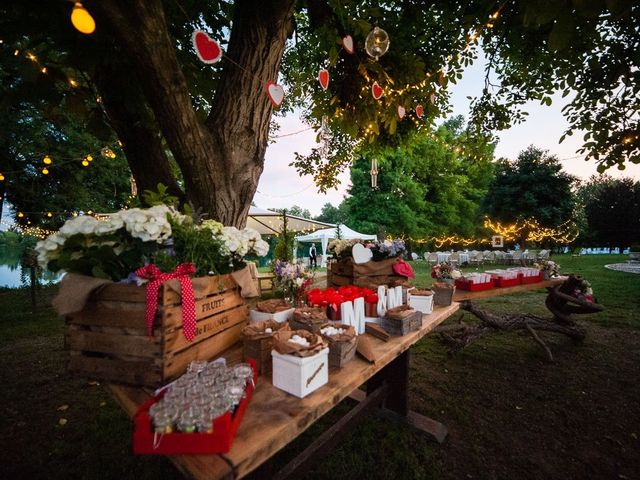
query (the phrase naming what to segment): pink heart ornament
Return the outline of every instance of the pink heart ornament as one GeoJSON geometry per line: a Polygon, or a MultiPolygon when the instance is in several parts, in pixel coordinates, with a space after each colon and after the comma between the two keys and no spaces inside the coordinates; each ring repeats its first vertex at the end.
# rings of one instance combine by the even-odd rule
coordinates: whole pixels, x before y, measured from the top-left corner
{"type": "Polygon", "coordinates": [[[207,33],[201,30],[195,30],[192,35],[192,42],[198,58],[205,64],[213,64],[219,61],[222,57],[223,52],[221,48],[215,40],[211,39],[207,33]]]}
{"type": "Polygon", "coordinates": [[[423,114],[423,106],[421,105],[417,105],[415,109],[416,115],[419,117],[417,118],[422,118],[423,114]]]}
{"type": "Polygon", "coordinates": [[[347,35],[343,37],[342,42],[343,47],[349,54],[353,54],[355,50],[354,49],[354,43],[353,39],[351,35],[347,35]]]}
{"type": "Polygon", "coordinates": [[[377,82],[374,82],[371,88],[373,98],[377,100],[381,98],[384,92],[382,88],[377,82]]]}
{"type": "Polygon", "coordinates": [[[324,69],[319,70],[318,78],[319,82],[323,90],[327,90],[329,82],[329,74],[328,70],[324,69]]]}
{"type": "Polygon", "coordinates": [[[269,98],[272,104],[275,108],[279,108],[283,101],[285,95],[283,87],[279,85],[272,81],[268,81],[265,86],[267,95],[269,98]]]}
{"type": "Polygon", "coordinates": [[[404,117],[406,113],[406,112],[405,108],[399,105],[398,107],[397,105],[397,113],[400,120],[402,120],[404,117]]]}

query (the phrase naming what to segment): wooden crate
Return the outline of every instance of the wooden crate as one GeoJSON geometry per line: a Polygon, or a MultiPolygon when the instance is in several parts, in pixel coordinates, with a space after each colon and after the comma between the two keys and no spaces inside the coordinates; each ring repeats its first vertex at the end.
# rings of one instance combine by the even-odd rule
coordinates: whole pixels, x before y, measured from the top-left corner
{"type": "Polygon", "coordinates": [[[259,376],[265,376],[271,373],[272,369],[272,359],[271,352],[273,348],[273,337],[267,337],[258,339],[244,338],[243,341],[243,359],[246,360],[252,358],[256,361],[256,366],[259,376]]]}
{"type": "Polygon", "coordinates": [[[382,326],[389,334],[396,336],[402,336],[414,331],[420,330],[422,323],[422,312],[415,310],[400,319],[396,318],[383,317],[382,326]]]}
{"type": "Polygon", "coordinates": [[[192,343],[183,336],[181,295],[166,283],[160,287],[157,312],[154,323],[153,336],[148,336],[146,330],[146,287],[137,287],[133,285],[109,284],[92,295],[83,310],[66,317],[65,347],[69,352],[68,370],[73,373],[114,382],[153,387],[162,385],[184,373],[189,363],[194,360],[209,360],[239,340],[242,328],[248,323],[248,308],[240,294],[240,289],[231,276],[193,278],[196,309],[197,334],[192,343]]]}
{"type": "Polygon", "coordinates": [[[351,257],[330,263],[329,270],[330,274],[327,278],[328,286],[333,287],[352,285],[363,287],[375,288],[379,285],[397,285],[406,283],[407,279],[406,277],[394,274],[392,266],[396,263],[397,259],[393,258],[384,260],[378,262],[370,261],[364,264],[355,264],[351,257]]]}
{"type": "Polygon", "coordinates": [[[331,341],[329,337],[324,337],[329,339],[329,354],[328,359],[329,363],[329,367],[342,368],[351,360],[354,358],[356,352],[357,342],[357,338],[355,337],[350,341],[345,341],[341,342],[335,341],[331,341]]]}

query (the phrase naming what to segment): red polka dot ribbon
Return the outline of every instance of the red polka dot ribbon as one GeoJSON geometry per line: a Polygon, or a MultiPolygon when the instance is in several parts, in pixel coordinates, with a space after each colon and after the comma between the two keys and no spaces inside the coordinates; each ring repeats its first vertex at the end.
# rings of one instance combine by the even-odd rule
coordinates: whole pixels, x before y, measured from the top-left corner
{"type": "Polygon", "coordinates": [[[176,278],[180,281],[182,301],[183,333],[186,339],[191,342],[195,338],[196,334],[195,302],[193,288],[190,276],[196,272],[195,264],[190,263],[183,263],[175,268],[171,273],[162,273],[155,265],[151,264],[146,265],[138,269],[135,273],[138,277],[148,279],[146,302],[146,317],[147,331],[148,335],[152,335],[153,327],[153,323],[157,309],[159,288],[163,282],[176,278]]]}

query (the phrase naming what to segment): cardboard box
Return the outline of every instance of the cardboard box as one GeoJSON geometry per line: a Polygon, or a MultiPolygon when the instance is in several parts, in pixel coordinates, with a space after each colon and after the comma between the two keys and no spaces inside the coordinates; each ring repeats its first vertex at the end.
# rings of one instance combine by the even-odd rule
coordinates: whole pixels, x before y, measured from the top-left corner
{"type": "Polygon", "coordinates": [[[272,352],[273,365],[272,376],[272,382],[274,386],[287,392],[299,398],[302,398],[324,385],[328,382],[328,360],[329,348],[325,348],[315,355],[308,357],[301,357],[285,354],[281,354],[274,350],[272,352]]]}
{"type": "Polygon", "coordinates": [[[260,321],[273,320],[279,323],[282,323],[291,319],[296,308],[289,309],[274,313],[261,312],[256,310],[251,309],[249,313],[249,318],[251,322],[256,322],[260,321]]]}

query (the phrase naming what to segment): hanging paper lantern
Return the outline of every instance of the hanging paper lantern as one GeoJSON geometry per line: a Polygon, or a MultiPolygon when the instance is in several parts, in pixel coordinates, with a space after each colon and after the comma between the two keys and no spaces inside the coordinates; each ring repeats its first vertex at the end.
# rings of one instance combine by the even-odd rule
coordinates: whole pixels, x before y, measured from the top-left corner
{"type": "Polygon", "coordinates": [[[71,21],[73,25],[76,29],[82,33],[86,34],[90,34],[94,32],[96,27],[95,22],[93,18],[80,2],[76,2],[72,10],[71,17],[71,21]]]}
{"type": "Polygon", "coordinates": [[[389,36],[386,31],[376,26],[368,35],[365,41],[365,49],[367,53],[377,61],[382,56],[387,52],[390,44],[389,36]]]}

